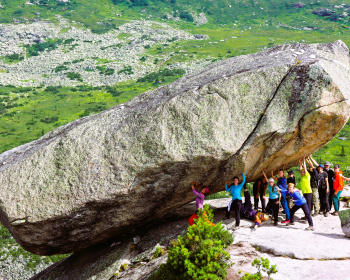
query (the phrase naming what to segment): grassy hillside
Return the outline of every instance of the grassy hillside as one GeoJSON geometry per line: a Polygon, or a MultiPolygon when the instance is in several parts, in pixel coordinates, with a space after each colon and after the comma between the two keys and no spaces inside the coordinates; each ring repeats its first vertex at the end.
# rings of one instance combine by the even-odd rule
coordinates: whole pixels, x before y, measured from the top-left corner
{"type": "MultiPolygon", "coordinates": [[[[207,34],[209,39],[198,41],[183,41],[155,44],[146,50],[141,62],[150,60],[159,65],[156,73],[160,73],[169,67],[183,63],[190,63],[195,60],[211,62],[216,60],[255,52],[280,44],[299,42],[311,43],[335,41],[341,39],[349,46],[350,42],[349,29],[350,25],[348,13],[350,6],[350,1],[312,1],[294,2],[283,0],[223,0],[217,1],[201,0],[102,0],[95,1],[85,0],[72,0],[68,3],[54,0],[0,0],[0,22],[5,24],[15,22],[29,23],[36,19],[43,21],[58,22],[57,14],[63,17],[73,24],[81,23],[83,28],[89,28],[95,33],[100,34],[113,30],[131,20],[142,19],[163,22],[193,34],[207,34]],[[203,13],[208,22],[197,23],[199,15],[203,13]]],[[[116,84],[112,87],[96,87],[87,85],[83,80],[78,87],[63,87],[15,88],[7,85],[0,88],[1,101],[0,106],[0,152],[4,151],[36,139],[52,129],[85,115],[96,113],[127,100],[147,90],[172,81],[181,76],[175,74],[150,81],[132,80],[116,84]]],[[[347,154],[350,150],[349,140],[337,137],[316,155],[320,161],[328,160],[340,163],[350,171],[347,154]]],[[[348,124],[338,136],[350,136],[348,124]]],[[[11,60],[4,58],[7,63],[16,63],[16,57],[11,60]]],[[[100,67],[108,69],[108,62],[100,67]]],[[[64,65],[56,70],[60,71],[66,69],[64,65]]]]}

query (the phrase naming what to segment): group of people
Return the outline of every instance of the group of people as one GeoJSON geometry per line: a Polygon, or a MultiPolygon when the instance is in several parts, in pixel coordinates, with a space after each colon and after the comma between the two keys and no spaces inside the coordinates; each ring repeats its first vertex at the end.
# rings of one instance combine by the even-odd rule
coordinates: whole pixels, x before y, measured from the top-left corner
{"type": "MultiPolygon", "coordinates": [[[[274,169],[269,180],[267,177],[264,170],[262,170],[262,177],[253,184],[254,208],[251,202],[250,194],[246,186],[246,180],[243,172],[241,183],[238,177],[233,177],[233,182],[229,188],[229,181],[225,185],[225,190],[231,193],[232,199],[227,208],[226,215],[226,219],[229,219],[231,210],[235,212],[236,227],[239,227],[241,217],[254,221],[255,224],[252,230],[256,230],[261,223],[269,219],[270,214],[276,227],[278,224],[278,216],[281,203],[286,218],[281,224],[294,225],[294,213],[301,208],[305,215],[302,219],[307,220],[309,225],[305,230],[314,230],[312,216],[323,214],[328,217],[333,205],[334,209],[333,215],[338,215],[340,196],[344,186],[344,180],[350,181],[350,179],[343,175],[339,165],[334,165],[334,170],[330,168],[330,164],[327,160],[324,165],[317,163],[313,157],[310,155],[299,160],[299,169],[301,174],[301,178],[297,185],[293,170],[288,171],[288,175],[286,177],[284,167],[278,171],[278,175],[274,177],[274,169]],[[241,194],[242,188],[244,188],[244,195],[245,199],[243,204],[241,194]],[[268,188],[269,200],[267,204],[265,194],[268,188]],[[258,211],[259,198],[261,202],[261,211],[258,211]],[[308,163],[309,169],[306,168],[308,163]]],[[[196,191],[196,184],[192,182],[192,188],[193,192],[196,196],[196,210],[203,209],[203,204],[205,196],[209,193],[209,188],[203,187],[200,193],[196,191]]],[[[195,213],[189,220],[192,225],[197,217],[195,213]]]]}

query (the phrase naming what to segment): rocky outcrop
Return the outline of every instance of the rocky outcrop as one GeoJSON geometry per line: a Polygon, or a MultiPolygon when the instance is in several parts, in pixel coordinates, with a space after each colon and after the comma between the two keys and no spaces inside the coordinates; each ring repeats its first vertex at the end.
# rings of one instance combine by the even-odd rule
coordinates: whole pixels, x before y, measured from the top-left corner
{"type": "Polygon", "coordinates": [[[53,131],[38,140],[6,152],[0,156],[0,168],[1,220],[21,245],[31,252],[42,255],[77,251],[115,236],[121,235],[163,217],[173,209],[189,202],[194,198],[189,186],[192,180],[202,182],[210,187],[212,193],[223,189],[224,182],[244,172],[249,182],[259,178],[263,167],[268,172],[283,165],[293,166],[301,156],[314,152],[330,141],[346,123],[350,114],[349,99],[349,51],[342,41],[332,43],[308,45],[300,44],[279,46],[260,53],[233,58],[218,62],[197,73],[186,76],[171,84],[143,94],[124,104],[117,106],[99,114],[83,118],[53,131]]]}
{"type": "Polygon", "coordinates": [[[343,231],[343,232],[346,236],[346,237],[350,238],[350,209],[346,209],[348,210],[339,211],[339,217],[341,221],[341,227],[343,231]]]}

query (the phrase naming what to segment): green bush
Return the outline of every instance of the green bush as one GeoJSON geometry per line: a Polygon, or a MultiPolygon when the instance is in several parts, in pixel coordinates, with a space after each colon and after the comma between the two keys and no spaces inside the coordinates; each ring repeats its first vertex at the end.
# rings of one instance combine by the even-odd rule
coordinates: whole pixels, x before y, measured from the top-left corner
{"type": "Polygon", "coordinates": [[[57,48],[58,45],[62,44],[63,40],[61,39],[50,39],[45,42],[41,43],[39,42],[33,45],[25,45],[25,46],[27,49],[29,56],[38,56],[40,52],[42,52],[46,50],[51,51],[57,48]]]}
{"type": "Polygon", "coordinates": [[[157,246],[155,251],[153,255],[153,258],[157,258],[164,255],[165,253],[165,251],[162,247],[158,246],[157,246]]]}
{"type": "Polygon", "coordinates": [[[118,71],[118,74],[124,73],[128,75],[134,74],[134,73],[131,66],[124,66],[124,68],[122,70],[118,71]]]}
{"type": "Polygon", "coordinates": [[[275,274],[278,272],[276,268],[276,265],[272,265],[270,268],[270,263],[268,259],[266,258],[261,257],[260,259],[254,259],[252,263],[252,266],[256,267],[258,270],[258,272],[254,274],[251,274],[246,272],[244,276],[240,278],[242,279],[240,280],[262,280],[266,278],[262,275],[262,271],[266,273],[268,277],[268,280],[272,279],[271,276],[271,274],[275,274]]]}
{"type": "Polygon", "coordinates": [[[80,74],[78,73],[73,72],[69,72],[68,71],[67,76],[70,80],[77,80],[81,82],[83,82],[83,79],[82,79],[80,74]]]}
{"type": "Polygon", "coordinates": [[[52,116],[54,117],[47,117],[39,120],[42,122],[46,123],[50,124],[48,123],[53,123],[57,121],[58,121],[58,117],[56,116],[52,116]]]}
{"type": "Polygon", "coordinates": [[[10,63],[17,62],[18,62],[24,59],[24,56],[21,54],[14,53],[14,54],[4,56],[6,57],[4,58],[10,62],[10,63]]]}
{"type": "Polygon", "coordinates": [[[186,234],[173,243],[169,250],[169,255],[166,264],[163,264],[157,272],[151,279],[208,279],[225,279],[229,265],[229,255],[224,249],[233,242],[233,236],[225,229],[221,223],[214,225],[212,224],[213,218],[213,213],[206,204],[204,211],[200,211],[194,225],[188,227],[186,234]]]}
{"type": "Polygon", "coordinates": [[[165,69],[158,72],[153,72],[143,77],[138,79],[137,82],[140,82],[159,83],[160,80],[164,80],[165,77],[176,76],[181,76],[185,74],[185,70],[181,69],[165,69]]]}
{"type": "Polygon", "coordinates": [[[43,91],[48,92],[56,93],[59,92],[58,87],[54,86],[47,86],[45,90],[43,91]]]}
{"type": "Polygon", "coordinates": [[[107,86],[106,89],[106,91],[112,95],[112,96],[116,97],[123,93],[124,92],[120,91],[115,87],[107,86]]]}
{"type": "Polygon", "coordinates": [[[69,68],[63,65],[59,65],[61,66],[58,66],[53,70],[57,73],[65,70],[69,70],[67,69],[69,68]]]}

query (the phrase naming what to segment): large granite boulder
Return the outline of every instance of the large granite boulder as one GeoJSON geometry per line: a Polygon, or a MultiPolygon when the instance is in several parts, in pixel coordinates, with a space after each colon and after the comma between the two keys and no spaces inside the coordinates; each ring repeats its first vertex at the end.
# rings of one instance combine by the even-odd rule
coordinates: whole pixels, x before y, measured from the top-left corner
{"type": "Polygon", "coordinates": [[[77,251],[115,236],[121,235],[163,217],[173,209],[194,200],[190,187],[190,181],[201,181],[210,187],[212,193],[223,189],[224,182],[244,172],[249,182],[261,176],[260,170],[265,167],[268,172],[283,165],[294,166],[300,157],[316,151],[330,141],[347,122],[350,112],[349,50],[342,41],[332,43],[308,45],[302,44],[278,46],[260,53],[237,57],[215,63],[199,72],[186,76],[171,84],[143,94],[124,104],[115,107],[96,115],[86,117],[54,130],[38,140],[3,153],[0,157],[0,219],[24,248],[34,253],[44,255],[77,251]]]}
{"type": "Polygon", "coordinates": [[[341,227],[346,237],[350,238],[350,209],[345,210],[339,211],[339,216],[341,223],[341,227]]]}

